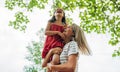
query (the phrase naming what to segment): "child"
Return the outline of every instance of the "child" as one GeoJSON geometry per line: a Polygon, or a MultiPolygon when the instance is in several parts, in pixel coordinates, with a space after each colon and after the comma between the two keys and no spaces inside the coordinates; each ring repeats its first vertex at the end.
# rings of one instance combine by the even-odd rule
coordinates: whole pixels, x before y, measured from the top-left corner
{"type": "Polygon", "coordinates": [[[59,64],[59,54],[57,54],[51,55],[53,56],[49,59],[50,58],[46,58],[46,56],[50,49],[54,48],[58,48],[58,50],[61,50],[63,48],[64,44],[63,39],[65,38],[63,34],[61,33],[65,30],[64,29],[66,26],[65,14],[63,10],[59,8],[57,9],[56,10],[54,13],[53,17],[49,20],[45,31],[45,35],[47,35],[43,50],[42,55],[43,60],[44,58],[43,62],[42,67],[45,67],[49,61],[53,62],[51,63],[55,65],[58,64],[59,64]]]}

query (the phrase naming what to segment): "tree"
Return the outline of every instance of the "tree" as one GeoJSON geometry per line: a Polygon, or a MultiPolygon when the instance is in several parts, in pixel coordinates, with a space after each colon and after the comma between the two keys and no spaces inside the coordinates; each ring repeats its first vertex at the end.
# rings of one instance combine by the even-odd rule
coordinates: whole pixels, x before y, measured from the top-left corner
{"type": "Polygon", "coordinates": [[[37,34],[39,37],[39,42],[35,41],[33,41],[30,43],[29,44],[26,48],[27,48],[28,52],[27,57],[26,55],[26,59],[31,63],[28,65],[24,66],[24,72],[39,72],[44,71],[45,72],[45,68],[44,70],[41,66],[42,61],[41,50],[43,47],[44,38],[44,34],[42,33],[44,33],[44,29],[42,28],[37,34]]]}
{"type": "MultiPolygon", "coordinates": [[[[6,0],[5,3],[6,8],[10,9],[11,10],[15,9],[15,7],[18,7],[22,9],[26,9],[27,12],[32,12],[35,7],[40,9],[40,10],[45,8],[46,4],[47,4],[52,1],[54,3],[51,6],[51,12],[55,9],[59,7],[64,9],[65,10],[70,12],[74,12],[74,10],[78,9],[80,22],[80,27],[82,27],[82,29],[88,33],[95,32],[99,34],[101,33],[103,34],[108,33],[112,36],[111,37],[108,43],[114,46],[118,44],[120,44],[120,14],[119,16],[120,10],[120,0],[48,0],[28,0],[6,0]],[[82,9],[82,13],[81,11],[82,9]]],[[[27,27],[26,25],[29,21],[28,17],[23,14],[23,12],[19,12],[15,14],[16,20],[14,21],[10,21],[10,24],[8,25],[12,26],[16,29],[23,31],[25,31],[26,27],[27,27]]],[[[115,50],[114,54],[113,52],[113,57],[116,56],[120,56],[120,52],[115,55],[117,53],[115,52],[120,50],[115,50]]],[[[70,18],[69,20],[71,21],[70,18]]]]}

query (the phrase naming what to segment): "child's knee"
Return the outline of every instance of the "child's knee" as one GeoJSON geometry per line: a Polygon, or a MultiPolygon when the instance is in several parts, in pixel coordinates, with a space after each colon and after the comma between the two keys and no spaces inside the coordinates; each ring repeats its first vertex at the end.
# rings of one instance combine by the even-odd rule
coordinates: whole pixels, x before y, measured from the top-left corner
{"type": "Polygon", "coordinates": [[[55,65],[59,64],[59,60],[52,60],[52,63],[55,65]]]}
{"type": "Polygon", "coordinates": [[[54,54],[56,55],[53,55],[52,63],[55,65],[60,63],[59,59],[59,55],[58,54],[54,54]]]}

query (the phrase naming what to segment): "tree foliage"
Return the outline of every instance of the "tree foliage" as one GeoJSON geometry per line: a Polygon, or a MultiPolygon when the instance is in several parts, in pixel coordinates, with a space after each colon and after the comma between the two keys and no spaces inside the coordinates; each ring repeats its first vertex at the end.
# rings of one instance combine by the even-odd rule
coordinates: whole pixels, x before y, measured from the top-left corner
{"type": "Polygon", "coordinates": [[[27,17],[27,16],[24,15],[23,12],[18,12],[15,14],[15,18],[16,18],[14,21],[10,21],[9,24],[9,26],[13,26],[13,28],[21,31],[25,31],[26,27],[27,27],[26,24],[28,24],[29,20],[27,17]]]}
{"type": "Polygon", "coordinates": [[[43,47],[44,38],[44,34],[42,33],[44,33],[44,29],[42,28],[37,34],[39,37],[39,42],[35,41],[33,41],[30,43],[29,44],[26,48],[27,48],[28,52],[27,56],[25,57],[30,63],[29,64],[31,65],[26,65],[24,68],[24,72],[40,72],[44,70],[43,68],[42,70],[41,63],[42,63],[41,50],[43,47]]]}
{"type": "Polygon", "coordinates": [[[24,12],[32,12],[34,8],[44,9],[46,4],[48,3],[48,0],[5,0],[5,7],[9,9],[10,10],[17,9],[15,8],[23,9],[23,11],[18,11],[16,12],[14,18],[15,16],[15,20],[14,21],[10,21],[9,24],[10,27],[11,25],[14,29],[18,30],[26,32],[25,31],[26,27],[27,29],[27,24],[30,22],[28,17],[25,15],[24,16],[24,12]]]}
{"type": "Polygon", "coordinates": [[[114,54],[113,52],[112,57],[120,56],[120,48],[119,46],[118,50],[114,50],[114,54]]]}
{"type": "MultiPolygon", "coordinates": [[[[112,36],[111,37],[108,43],[114,46],[118,44],[120,44],[120,14],[119,16],[120,12],[120,0],[51,0],[49,1],[53,3],[51,6],[51,11],[52,11],[57,8],[59,7],[64,9],[66,11],[73,12],[74,15],[74,10],[78,9],[80,22],[80,27],[82,27],[84,31],[86,31],[88,33],[95,32],[99,34],[101,33],[106,34],[104,33],[108,33],[112,36]]],[[[18,8],[28,9],[25,11],[30,11],[32,12],[35,7],[40,9],[44,9],[46,5],[47,3],[48,5],[48,0],[6,0],[5,3],[6,8],[10,9],[11,10],[15,8],[15,6],[20,7],[18,8]]],[[[16,20],[12,22],[10,20],[10,25],[14,25],[12,26],[16,29],[19,29],[20,26],[23,30],[25,30],[27,26],[25,25],[22,24],[25,23],[27,24],[29,21],[27,17],[25,16],[26,19],[25,20],[21,20],[22,19],[24,18],[20,18],[20,20],[19,21],[18,19],[15,15],[16,19],[16,20]],[[21,21],[23,22],[18,22],[21,21]],[[23,28],[21,27],[24,26],[23,28]]],[[[67,19],[70,20],[72,19],[67,19]]]]}

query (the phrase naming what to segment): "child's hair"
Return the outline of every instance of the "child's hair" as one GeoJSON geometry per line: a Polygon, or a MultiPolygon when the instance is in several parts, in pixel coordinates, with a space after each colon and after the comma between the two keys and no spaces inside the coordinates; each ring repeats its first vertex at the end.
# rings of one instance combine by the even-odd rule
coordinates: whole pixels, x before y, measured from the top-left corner
{"type": "Polygon", "coordinates": [[[77,43],[80,50],[80,53],[87,55],[90,55],[91,53],[87,42],[83,31],[78,25],[74,24],[72,24],[72,28],[74,35],[74,39],[77,43]]]}
{"type": "MultiPolygon", "coordinates": [[[[51,22],[52,23],[56,21],[55,15],[54,15],[57,9],[54,11],[54,13],[52,17],[48,22],[51,22]]],[[[66,24],[65,12],[63,10],[64,15],[62,19],[62,23],[65,24],[66,24]]]]}

